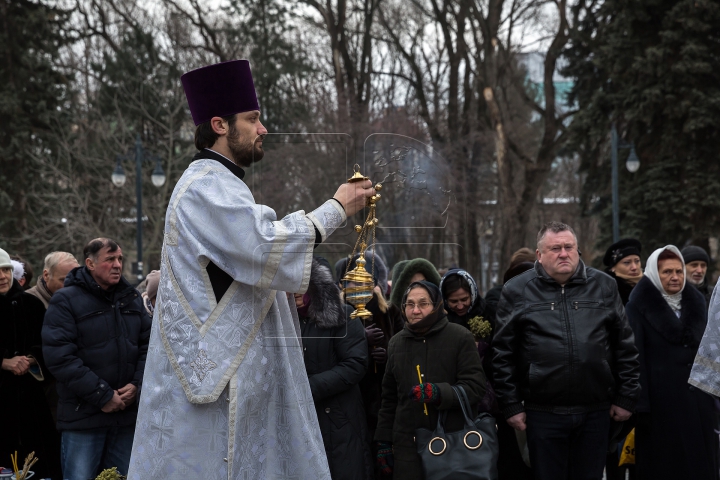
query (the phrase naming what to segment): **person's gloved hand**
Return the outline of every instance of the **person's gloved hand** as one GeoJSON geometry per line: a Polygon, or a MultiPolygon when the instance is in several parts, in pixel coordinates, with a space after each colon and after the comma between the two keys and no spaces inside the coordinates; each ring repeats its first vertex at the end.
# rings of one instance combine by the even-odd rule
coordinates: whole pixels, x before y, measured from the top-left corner
{"type": "Polygon", "coordinates": [[[378,448],[376,458],[376,463],[378,468],[383,475],[389,475],[393,473],[394,459],[392,445],[391,443],[383,442],[378,442],[378,448]]]}
{"type": "Polygon", "coordinates": [[[439,387],[432,383],[422,383],[424,384],[419,384],[412,387],[409,396],[410,400],[421,403],[439,404],[441,400],[439,387]]]}
{"type": "Polygon", "coordinates": [[[365,327],[365,332],[367,340],[369,346],[376,346],[381,344],[384,338],[384,332],[373,323],[365,327]]]}
{"type": "Polygon", "coordinates": [[[387,351],[386,349],[381,347],[376,347],[378,348],[374,348],[371,352],[371,356],[374,362],[376,363],[383,364],[387,362],[387,351]]]}

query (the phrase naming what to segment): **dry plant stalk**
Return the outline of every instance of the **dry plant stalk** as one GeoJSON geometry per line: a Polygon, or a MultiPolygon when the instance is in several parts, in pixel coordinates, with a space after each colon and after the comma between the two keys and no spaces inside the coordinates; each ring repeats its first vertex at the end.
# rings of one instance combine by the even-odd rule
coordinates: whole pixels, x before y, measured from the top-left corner
{"type": "Polygon", "coordinates": [[[32,467],[39,459],[35,457],[35,453],[33,450],[26,458],[24,464],[23,469],[17,476],[16,480],[25,480],[27,475],[32,467]]]}

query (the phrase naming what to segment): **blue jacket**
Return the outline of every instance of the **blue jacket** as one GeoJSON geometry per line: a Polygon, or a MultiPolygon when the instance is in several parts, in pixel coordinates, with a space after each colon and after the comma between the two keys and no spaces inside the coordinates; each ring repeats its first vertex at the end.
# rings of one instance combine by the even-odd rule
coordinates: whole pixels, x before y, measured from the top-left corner
{"type": "Polygon", "coordinates": [[[139,293],[124,278],[110,291],[103,290],[95,281],[86,267],[77,267],[68,274],[64,286],[53,295],[45,317],[42,333],[43,351],[47,367],[56,378],[59,397],[57,413],[59,430],[80,430],[103,427],[132,425],[136,422],[137,408],[151,329],[151,320],[144,308],[139,293]],[[130,383],[138,386],[138,397],[134,403],[124,410],[112,413],[105,413],[100,410],[113,397],[114,391],[130,383]]]}

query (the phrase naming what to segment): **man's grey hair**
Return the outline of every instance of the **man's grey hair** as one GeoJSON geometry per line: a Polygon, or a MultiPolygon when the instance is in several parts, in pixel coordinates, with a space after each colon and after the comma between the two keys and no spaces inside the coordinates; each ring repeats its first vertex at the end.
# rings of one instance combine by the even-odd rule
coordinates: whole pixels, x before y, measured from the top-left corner
{"type": "Polygon", "coordinates": [[[565,231],[569,231],[574,237],[577,244],[577,236],[573,228],[568,225],[564,223],[555,221],[550,221],[552,222],[545,223],[540,230],[537,235],[537,246],[539,250],[542,241],[546,233],[549,231],[553,233],[559,233],[565,231]]]}
{"type": "Polygon", "coordinates": [[[54,271],[58,265],[65,263],[71,262],[78,263],[76,258],[71,253],[59,251],[54,251],[56,252],[52,252],[45,257],[44,264],[44,270],[47,270],[51,277],[54,271]]]}

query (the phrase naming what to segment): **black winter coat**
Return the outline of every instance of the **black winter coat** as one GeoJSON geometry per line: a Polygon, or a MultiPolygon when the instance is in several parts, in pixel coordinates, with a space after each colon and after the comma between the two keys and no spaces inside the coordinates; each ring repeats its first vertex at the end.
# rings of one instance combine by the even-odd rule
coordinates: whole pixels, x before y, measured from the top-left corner
{"type": "MultiPolygon", "coordinates": [[[[374,347],[368,345],[368,367],[366,373],[360,383],[360,387],[367,423],[369,437],[373,437],[376,429],[382,396],[382,383],[385,372],[386,363],[376,363],[370,355],[374,347]]],[[[371,312],[373,316],[361,322],[368,327],[372,323],[383,331],[384,337],[379,347],[387,350],[390,339],[403,328],[402,317],[397,308],[391,304],[386,312],[381,311],[376,296],[366,305],[366,309],[371,312]]]]}
{"type": "MultiPolygon", "coordinates": [[[[33,450],[41,460],[33,469],[39,477],[60,475],[59,437],[55,429],[43,389],[43,383],[35,379],[29,372],[22,375],[16,375],[10,371],[2,369],[0,373],[0,405],[2,433],[0,437],[0,464],[9,466],[8,457],[17,450],[19,462],[23,462],[24,458],[33,450]]],[[[43,372],[47,372],[43,359],[41,343],[41,332],[45,310],[44,304],[33,295],[25,293],[17,281],[13,281],[11,288],[5,295],[0,295],[0,351],[4,360],[19,356],[33,356],[43,372]]]]}
{"type": "Polygon", "coordinates": [[[373,462],[367,440],[367,428],[359,383],[365,374],[368,363],[368,353],[364,327],[359,319],[347,319],[345,310],[341,304],[339,289],[334,283],[329,269],[314,260],[308,292],[311,304],[306,317],[301,316],[300,321],[305,364],[331,473],[332,479],[365,480],[373,477],[373,462]]]}
{"type": "Polygon", "coordinates": [[[537,261],[535,268],[513,278],[504,285],[497,315],[497,329],[493,340],[495,389],[504,415],[508,418],[527,409],[558,413],[583,412],[608,408],[613,404],[633,412],[639,393],[639,367],[637,349],[614,280],[604,273],[585,266],[581,260],[576,272],[563,287],[549,276],[537,261]]]}
{"type": "Polygon", "coordinates": [[[650,279],[644,277],[634,289],[627,307],[627,311],[640,355],[640,380],[642,391],[637,408],[636,440],[636,472],[640,480],[690,479],[695,480],[718,480],[718,436],[714,431],[717,425],[712,396],[688,384],[691,368],[707,323],[705,302],[701,293],[687,283],[682,294],[680,318],[674,313],[650,279]]]}
{"type": "Polygon", "coordinates": [[[383,394],[378,426],[375,436],[376,441],[392,443],[395,460],[394,480],[408,479],[418,480],[423,478],[422,469],[414,438],[417,428],[436,429],[439,410],[448,410],[446,431],[456,431],[465,425],[459,402],[452,389],[452,385],[462,385],[473,407],[472,418],[477,414],[475,407],[485,392],[486,383],[480,360],[472,334],[465,328],[448,322],[447,318],[443,317],[423,335],[415,334],[406,327],[391,339],[389,346],[389,355],[383,385],[383,394]],[[413,386],[418,384],[417,364],[421,368],[424,382],[435,383],[439,389],[442,402],[438,405],[427,404],[429,415],[425,415],[423,405],[409,400],[409,394],[413,386]]]}
{"type": "Polygon", "coordinates": [[[64,288],[54,293],[47,311],[42,332],[43,349],[46,364],[56,379],[60,399],[57,413],[59,430],[81,430],[101,427],[134,425],[151,329],[151,320],[144,307],[139,293],[124,278],[110,291],[103,290],[95,281],[86,267],[79,267],[72,270],[66,278],[64,288]],[[106,414],[100,410],[113,396],[114,391],[131,383],[138,387],[138,397],[133,404],[121,411],[106,414]]]}

